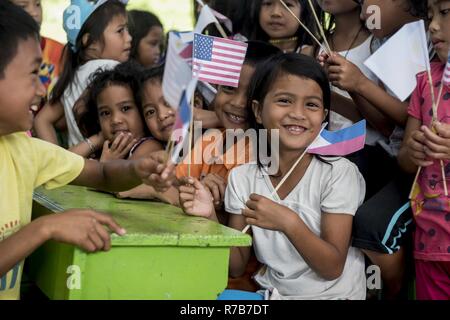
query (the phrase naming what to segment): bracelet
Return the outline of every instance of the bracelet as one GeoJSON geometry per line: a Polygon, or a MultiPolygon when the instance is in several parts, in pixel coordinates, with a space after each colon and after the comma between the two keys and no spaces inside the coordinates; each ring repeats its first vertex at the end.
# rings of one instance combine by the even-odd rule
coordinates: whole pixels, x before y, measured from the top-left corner
{"type": "Polygon", "coordinates": [[[92,154],[96,152],[96,150],[95,146],[89,138],[86,138],[85,141],[88,145],[90,149],[91,153],[92,154]]]}

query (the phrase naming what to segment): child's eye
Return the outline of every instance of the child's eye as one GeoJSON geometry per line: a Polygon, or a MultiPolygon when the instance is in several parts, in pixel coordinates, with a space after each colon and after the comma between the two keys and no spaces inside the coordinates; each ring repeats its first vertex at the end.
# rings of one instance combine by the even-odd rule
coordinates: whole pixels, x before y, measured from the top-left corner
{"type": "Polygon", "coordinates": [[[317,104],[310,102],[306,104],[307,108],[312,109],[317,109],[321,107],[317,104]]]}
{"type": "Polygon", "coordinates": [[[131,109],[131,106],[125,105],[127,106],[122,106],[121,111],[124,112],[125,112],[131,109]]]}
{"type": "Polygon", "coordinates": [[[226,92],[227,93],[233,93],[236,89],[236,88],[229,86],[221,86],[222,91],[226,92]]]}
{"type": "Polygon", "coordinates": [[[154,115],[155,114],[155,110],[154,109],[150,109],[146,111],[145,112],[144,116],[146,117],[150,117],[154,115]]]}
{"type": "Polygon", "coordinates": [[[445,15],[444,16],[448,14],[450,10],[450,9],[445,9],[440,11],[441,15],[445,15]]]}
{"type": "Polygon", "coordinates": [[[99,114],[100,117],[105,117],[109,115],[111,113],[108,111],[103,111],[99,112],[99,114]]]}
{"type": "Polygon", "coordinates": [[[293,102],[289,99],[285,98],[279,98],[277,101],[278,104],[287,105],[285,104],[290,104],[293,102]]]}

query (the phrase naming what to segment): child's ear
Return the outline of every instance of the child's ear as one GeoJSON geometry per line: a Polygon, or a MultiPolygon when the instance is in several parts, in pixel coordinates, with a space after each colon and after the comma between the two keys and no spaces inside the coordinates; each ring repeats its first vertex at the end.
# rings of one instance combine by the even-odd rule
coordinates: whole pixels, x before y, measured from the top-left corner
{"type": "Polygon", "coordinates": [[[327,118],[329,111],[330,110],[326,109],[324,111],[324,116],[323,121],[327,118]]]}
{"type": "Polygon", "coordinates": [[[254,100],[252,102],[252,110],[255,116],[256,121],[258,124],[262,124],[261,113],[260,103],[258,101],[254,100]]]}
{"type": "Polygon", "coordinates": [[[83,35],[82,38],[82,46],[85,47],[86,47],[90,37],[90,35],[91,34],[87,33],[83,35]]]}

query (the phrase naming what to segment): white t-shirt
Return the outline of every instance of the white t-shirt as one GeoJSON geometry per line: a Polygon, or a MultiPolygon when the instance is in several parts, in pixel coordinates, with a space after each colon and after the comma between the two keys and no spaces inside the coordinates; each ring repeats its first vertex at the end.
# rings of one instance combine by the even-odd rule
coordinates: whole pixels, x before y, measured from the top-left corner
{"type": "Polygon", "coordinates": [[[92,79],[89,79],[91,75],[100,68],[107,69],[113,69],[119,62],[113,60],[101,59],[95,59],[97,60],[92,60],[79,67],[75,75],[74,81],[67,87],[61,100],[64,109],[68,130],[68,141],[69,147],[76,145],[84,140],[83,136],[80,131],[76,122],[73,110],[75,104],[84,92],[92,79]]]}
{"type": "MultiPolygon", "coordinates": [[[[255,279],[263,289],[277,289],[282,299],[365,299],[366,293],[365,262],[362,251],[350,246],[342,276],[330,282],[322,278],[311,269],[285,235],[281,232],[268,230],[252,226],[255,253],[258,260],[268,267],[265,273],[256,275],[255,279]]],[[[355,165],[343,158],[327,158],[328,164],[321,161],[314,157],[303,178],[285,199],[277,202],[296,212],[313,233],[320,237],[321,219],[323,212],[354,215],[358,207],[363,201],[365,193],[365,181],[355,165]]],[[[251,194],[254,193],[270,198],[274,188],[268,175],[264,174],[256,163],[242,165],[231,170],[225,196],[225,210],[232,214],[240,214],[251,194]]]]}
{"type": "MultiPolygon", "coordinates": [[[[377,77],[363,64],[371,55],[371,43],[373,36],[371,35],[360,45],[347,51],[338,52],[341,56],[346,57],[346,59],[356,65],[365,76],[373,82],[377,82],[377,77]]],[[[330,111],[330,120],[329,127],[332,131],[350,127],[353,123],[352,121],[333,111],[330,111]]],[[[373,146],[380,141],[385,141],[386,139],[381,133],[367,126],[366,144],[373,146]]],[[[331,90],[346,98],[351,99],[351,97],[348,92],[340,89],[332,85],[331,90]]]]}

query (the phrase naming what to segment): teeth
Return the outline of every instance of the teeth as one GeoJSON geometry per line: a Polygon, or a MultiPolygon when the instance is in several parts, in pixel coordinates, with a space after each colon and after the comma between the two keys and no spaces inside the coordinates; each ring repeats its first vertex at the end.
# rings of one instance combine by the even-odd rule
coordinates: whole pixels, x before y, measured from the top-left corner
{"type": "Polygon", "coordinates": [[[303,127],[297,126],[286,126],[287,130],[291,132],[298,133],[303,132],[305,129],[303,127]]]}
{"type": "Polygon", "coordinates": [[[32,111],[37,112],[38,110],[38,106],[36,105],[32,105],[30,108],[32,111]]]}
{"type": "Polygon", "coordinates": [[[232,120],[237,122],[241,122],[244,121],[244,117],[241,117],[233,114],[229,114],[229,116],[231,119],[232,120]]]}

